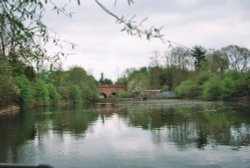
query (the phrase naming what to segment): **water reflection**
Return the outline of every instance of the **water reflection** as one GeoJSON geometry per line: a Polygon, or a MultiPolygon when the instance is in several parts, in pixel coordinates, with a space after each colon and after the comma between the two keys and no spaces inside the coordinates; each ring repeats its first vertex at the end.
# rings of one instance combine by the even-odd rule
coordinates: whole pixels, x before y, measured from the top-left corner
{"type": "Polygon", "coordinates": [[[31,162],[29,153],[38,160],[49,160],[55,156],[56,160],[59,156],[74,160],[79,157],[79,163],[83,162],[80,158],[85,158],[93,164],[95,159],[112,159],[119,156],[123,158],[132,160],[136,158],[140,160],[145,155],[144,151],[151,151],[147,153],[149,158],[157,156],[161,158],[167,154],[160,150],[157,146],[164,146],[175,148],[180,151],[189,151],[195,149],[201,151],[205,151],[209,148],[217,149],[222,146],[226,146],[234,150],[239,150],[250,145],[250,105],[245,106],[210,102],[176,101],[167,100],[169,101],[150,101],[126,102],[115,104],[79,104],[74,106],[58,107],[50,107],[37,109],[27,110],[20,113],[0,116],[0,162],[31,162]],[[40,151],[46,151],[43,156],[40,151]],[[147,136],[151,138],[148,142],[147,136]]]}
{"type": "Polygon", "coordinates": [[[17,162],[18,151],[19,147],[28,142],[32,140],[40,139],[45,136],[51,131],[56,134],[63,138],[65,134],[70,134],[70,136],[74,136],[76,138],[83,137],[86,131],[91,125],[98,118],[98,114],[96,105],[91,106],[89,105],[82,105],[78,104],[78,105],[59,108],[50,107],[33,109],[27,110],[20,113],[12,114],[0,115],[0,130],[1,134],[0,143],[0,161],[9,162],[17,162]]]}
{"type": "Polygon", "coordinates": [[[158,104],[142,104],[141,108],[137,106],[129,106],[128,111],[129,125],[152,131],[154,142],[159,143],[166,141],[172,141],[180,148],[184,149],[190,147],[193,145],[200,149],[204,149],[207,144],[215,146],[218,145],[228,145],[235,149],[242,146],[246,146],[250,144],[250,111],[249,106],[241,106],[210,103],[202,104],[175,104],[175,106],[171,105],[167,105],[163,102],[158,104]]]}
{"type": "Polygon", "coordinates": [[[105,124],[105,120],[109,119],[107,118],[113,118],[111,117],[115,114],[117,114],[121,117],[123,117],[127,116],[127,109],[125,108],[120,108],[117,104],[109,103],[101,103],[100,102],[98,111],[99,113],[103,124],[105,124]]]}

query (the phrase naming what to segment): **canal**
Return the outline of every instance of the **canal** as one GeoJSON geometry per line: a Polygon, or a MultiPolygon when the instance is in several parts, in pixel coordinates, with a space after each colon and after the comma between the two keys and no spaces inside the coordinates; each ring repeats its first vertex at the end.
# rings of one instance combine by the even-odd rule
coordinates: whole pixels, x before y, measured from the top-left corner
{"type": "Polygon", "coordinates": [[[48,164],[56,168],[158,168],[178,168],[199,167],[206,168],[210,167],[227,168],[233,168],[237,167],[244,168],[250,167],[250,104],[240,104],[216,102],[189,101],[177,100],[150,100],[148,101],[139,101],[123,102],[112,104],[78,104],[73,106],[37,108],[22,111],[20,113],[0,115],[0,163],[44,164],[48,164]]]}

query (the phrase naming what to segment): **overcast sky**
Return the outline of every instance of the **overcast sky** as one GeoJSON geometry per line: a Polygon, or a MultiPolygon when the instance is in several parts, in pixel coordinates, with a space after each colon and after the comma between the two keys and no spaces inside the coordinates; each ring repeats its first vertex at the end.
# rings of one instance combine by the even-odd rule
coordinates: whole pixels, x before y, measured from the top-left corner
{"type": "MultiPolygon", "coordinates": [[[[119,16],[131,16],[135,15],[138,22],[146,17],[150,18],[144,23],[145,27],[156,26],[164,26],[163,32],[166,39],[190,48],[195,45],[201,45],[207,48],[213,48],[217,49],[232,44],[250,48],[250,0],[135,0],[134,4],[130,6],[127,5],[127,0],[118,0],[116,6],[114,6],[114,0],[100,0],[109,10],[115,13],[119,16]]],[[[81,5],[79,6],[73,0],[67,7],[68,12],[74,12],[73,17],[69,19],[63,15],[58,15],[48,10],[45,16],[45,21],[50,29],[55,30],[61,37],[61,38],[74,43],[78,45],[74,51],[74,55],[70,55],[63,59],[63,65],[64,69],[74,65],[82,66],[99,80],[102,71],[105,77],[115,80],[119,77],[126,68],[147,66],[154,51],[158,51],[162,53],[168,50],[168,44],[164,44],[159,39],[148,40],[132,37],[121,31],[122,25],[116,24],[114,19],[106,13],[92,0],[81,0],[81,5]]]]}

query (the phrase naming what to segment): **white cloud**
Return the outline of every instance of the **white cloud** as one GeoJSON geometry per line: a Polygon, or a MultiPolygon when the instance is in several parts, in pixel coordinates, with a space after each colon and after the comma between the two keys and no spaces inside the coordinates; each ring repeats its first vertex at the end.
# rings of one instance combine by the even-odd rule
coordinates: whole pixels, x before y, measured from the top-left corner
{"type": "MultiPolygon", "coordinates": [[[[119,1],[115,9],[112,1],[101,1],[110,9],[120,15],[124,14],[126,16],[136,14],[139,21],[148,16],[149,18],[145,25],[164,25],[164,32],[167,39],[191,47],[198,44],[208,48],[219,48],[231,44],[235,44],[250,48],[249,34],[250,26],[250,13],[249,15],[250,2],[247,0],[236,1],[232,0],[213,0],[209,1],[203,0],[178,0],[174,1],[170,0],[158,0],[157,2],[148,0],[137,0],[133,6],[126,6],[126,1],[119,1]]],[[[122,26],[115,23],[115,19],[108,15],[95,4],[93,0],[83,1],[80,7],[73,2],[68,6],[68,10],[75,13],[72,19],[68,19],[61,15],[57,16],[56,14],[50,12],[45,16],[45,20],[51,28],[57,31],[65,39],[77,44],[76,54],[68,57],[63,66],[80,65],[87,69],[91,69],[96,78],[100,78],[100,73],[104,72],[105,76],[109,78],[116,79],[117,73],[121,73],[125,68],[147,66],[149,62],[149,58],[152,54],[153,50],[158,50],[163,53],[169,47],[158,40],[149,41],[129,36],[125,33],[120,32],[122,26]],[[118,70],[121,72],[116,72],[118,70]]]]}

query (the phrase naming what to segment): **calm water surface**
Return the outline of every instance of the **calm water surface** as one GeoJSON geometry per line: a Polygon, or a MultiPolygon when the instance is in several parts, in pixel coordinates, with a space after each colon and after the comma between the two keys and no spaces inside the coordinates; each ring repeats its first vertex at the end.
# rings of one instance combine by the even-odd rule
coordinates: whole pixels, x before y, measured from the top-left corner
{"type": "Polygon", "coordinates": [[[230,103],[222,103],[173,100],[166,100],[162,101],[151,101],[123,102],[115,104],[76,105],[70,107],[34,109],[23,111],[17,114],[0,115],[0,162],[4,163],[45,164],[49,164],[56,168],[70,167],[75,168],[153,168],[202,167],[245,168],[250,167],[250,105],[238,105],[230,103]]]}

